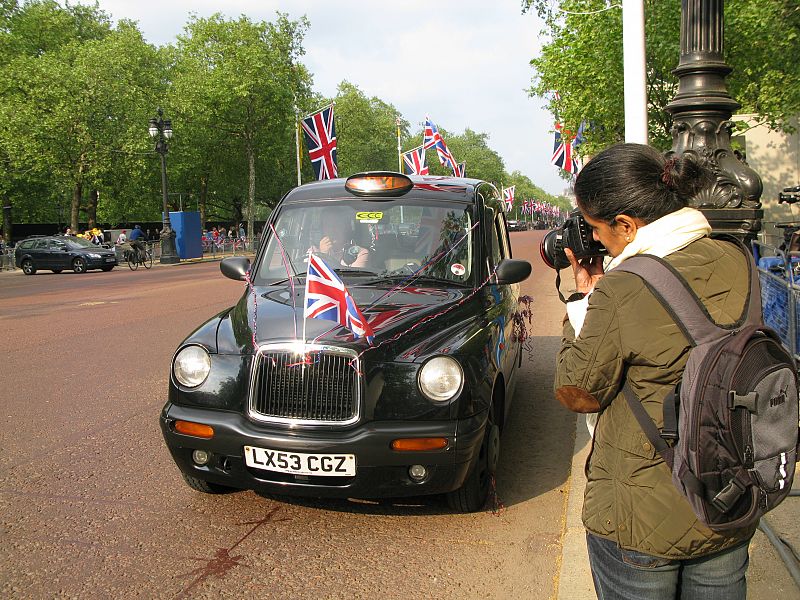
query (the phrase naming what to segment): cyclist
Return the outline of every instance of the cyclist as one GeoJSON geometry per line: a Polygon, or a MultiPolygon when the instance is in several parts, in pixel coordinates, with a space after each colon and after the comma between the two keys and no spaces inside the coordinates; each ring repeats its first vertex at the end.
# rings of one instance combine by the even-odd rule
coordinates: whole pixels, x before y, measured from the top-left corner
{"type": "Polygon", "coordinates": [[[145,237],[140,225],[135,225],[134,229],[131,232],[129,239],[135,253],[136,262],[144,263],[146,256],[146,247],[144,243],[145,237]]]}

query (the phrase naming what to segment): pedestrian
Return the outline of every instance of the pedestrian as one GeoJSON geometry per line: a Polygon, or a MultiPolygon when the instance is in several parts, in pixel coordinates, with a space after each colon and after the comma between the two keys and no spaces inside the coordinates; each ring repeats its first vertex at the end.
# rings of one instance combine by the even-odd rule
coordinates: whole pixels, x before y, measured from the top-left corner
{"type": "Polygon", "coordinates": [[[566,251],[574,272],[577,292],[569,298],[561,348],[557,358],[555,397],[572,411],[597,415],[586,472],[587,480],[583,511],[590,565],[598,599],[745,599],[749,543],[756,526],[719,532],[711,530],[697,519],[690,505],[673,484],[669,469],[642,431],[621,390],[629,384],[659,429],[663,426],[663,401],[680,380],[691,345],[681,330],[639,276],[613,269],[632,255],[649,254],[662,258],[683,276],[718,325],[732,325],[742,319],[749,293],[746,256],[736,244],[710,238],[711,226],[700,211],[687,207],[688,200],[711,181],[710,176],[690,153],[667,159],[651,147],[637,144],[617,144],[597,154],[580,172],[574,186],[578,208],[612,258],[605,267],[600,256],[577,261],[571,251],[566,251]]]}
{"type": "Polygon", "coordinates": [[[246,233],[244,225],[241,221],[238,230],[239,238],[240,240],[245,241],[246,237],[246,233]]]}
{"type": "Polygon", "coordinates": [[[127,241],[126,231],[124,228],[120,233],[116,241],[116,244],[119,245],[125,244],[127,241]]]}

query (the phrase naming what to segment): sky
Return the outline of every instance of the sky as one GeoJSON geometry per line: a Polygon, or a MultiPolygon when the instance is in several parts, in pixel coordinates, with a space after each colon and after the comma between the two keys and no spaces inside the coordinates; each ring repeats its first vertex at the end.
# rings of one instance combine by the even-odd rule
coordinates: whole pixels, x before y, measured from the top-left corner
{"type": "Polygon", "coordinates": [[[305,15],[311,23],[304,41],[304,62],[314,76],[314,90],[331,98],[342,79],[353,83],[368,96],[375,96],[395,106],[416,130],[427,114],[440,128],[459,134],[466,128],[489,135],[489,144],[503,159],[508,172],[518,170],[550,194],[562,194],[568,186],[550,161],[553,147],[553,118],[540,99],[527,96],[534,72],[528,61],[539,53],[541,23],[535,15],[521,13],[521,0],[405,0],[399,3],[376,0],[171,0],[99,0],[100,8],[116,20],[124,18],[136,21],[148,42],[159,45],[173,42],[192,14],[205,18],[217,12],[234,19],[243,14],[254,21],[273,20],[276,11],[287,13],[293,20],[305,15]]]}

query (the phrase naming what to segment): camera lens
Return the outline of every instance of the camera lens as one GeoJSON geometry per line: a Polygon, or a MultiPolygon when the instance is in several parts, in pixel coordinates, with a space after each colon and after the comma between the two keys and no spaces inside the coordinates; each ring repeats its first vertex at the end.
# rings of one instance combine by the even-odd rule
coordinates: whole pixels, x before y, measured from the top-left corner
{"type": "Polygon", "coordinates": [[[548,232],[542,240],[540,247],[540,253],[542,258],[546,265],[553,269],[560,270],[569,266],[569,262],[563,249],[562,237],[563,233],[563,229],[559,228],[548,232]]]}

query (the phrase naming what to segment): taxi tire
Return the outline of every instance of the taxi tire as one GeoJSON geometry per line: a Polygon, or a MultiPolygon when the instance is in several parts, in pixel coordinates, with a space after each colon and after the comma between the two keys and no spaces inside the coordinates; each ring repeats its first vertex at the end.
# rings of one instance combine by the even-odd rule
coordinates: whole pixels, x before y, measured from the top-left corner
{"type": "Polygon", "coordinates": [[[21,266],[22,270],[25,275],[34,275],[37,270],[33,263],[30,259],[26,259],[22,261],[21,266]]]}
{"type": "Polygon", "coordinates": [[[191,488],[196,491],[209,494],[225,494],[235,490],[232,488],[218,484],[213,483],[182,473],[181,474],[186,484],[191,488]]]}
{"type": "Polygon", "coordinates": [[[499,452],[499,441],[500,429],[493,417],[494,410],[490,410],[485,429],[484,438],[482,442],[477,460],[466,479],[460,488],[447,494],[447,501],[450,508],[457,511],[465,513],[477,512],[485,506],[490,491],[491,481],[496,469],[499,452]]]}

